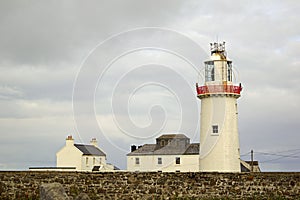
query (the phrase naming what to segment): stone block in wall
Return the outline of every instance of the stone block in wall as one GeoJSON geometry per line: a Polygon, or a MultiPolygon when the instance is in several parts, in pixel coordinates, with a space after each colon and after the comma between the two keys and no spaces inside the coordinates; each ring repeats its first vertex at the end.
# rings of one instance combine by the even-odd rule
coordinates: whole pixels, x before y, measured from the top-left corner
{"type": "Polygon", "coordinates": [[[40,187],[40,199],[43,200],[70,200],[70,199],[66,193],[63,187],[60,183],[49,183],[45,184],[42,184],[40,187]]]}
{"type": "Polygon", "coordinates": [[[87,194],[83,193],[79,194],[74,200],[90,200],[89,196],[87,194]]]}
{"type": "Polygon", "coordinates": [[[5,193],[7,189],[5,184],[1,182],[0,183],[0,195],[3,193],[5,193]]]}

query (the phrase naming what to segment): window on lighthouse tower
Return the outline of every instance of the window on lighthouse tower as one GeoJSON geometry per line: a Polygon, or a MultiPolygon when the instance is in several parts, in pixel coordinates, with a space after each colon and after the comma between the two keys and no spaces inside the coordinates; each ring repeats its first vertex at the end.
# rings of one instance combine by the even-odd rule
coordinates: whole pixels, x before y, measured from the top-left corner
{"type": "Polygon", "coordinates": [[[227,81],[233,82],[232,81],[232,63],[230,60],[227,64],[227,70],[228,68],[227,77],[228,75],[227,81]]]}
{"type": "Polygon", "coordinates": [[[213,81],[215,80],[214,63],[213,61],[206,61],[205,64],[205,80],[206,82],[213,81]]]}
{"type": "Polygon", "coordinates": [[[214,134],[218,134],[218,125],[213,125],[212,128],[212,133],[214,134]]]}

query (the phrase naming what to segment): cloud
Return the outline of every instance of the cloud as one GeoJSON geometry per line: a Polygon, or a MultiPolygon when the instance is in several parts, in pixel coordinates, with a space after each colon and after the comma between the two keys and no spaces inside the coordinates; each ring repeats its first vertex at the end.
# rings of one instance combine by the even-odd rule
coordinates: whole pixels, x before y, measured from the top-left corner
{"type": "Polygon", "coordinates": [[[67,1],[57,4],[52,2],[44,3],[32,1],[27,3],[3,2],[0,9],[2,15],[0,31],[2,36],[0,40],[1,45],[0,50],[1,59],[19,64],[40,64],[59,63],[63,61],[70,62],[80,62],[90,49],[107,37],[117,32],[140,26],[149,26],[166,21],[170,20],[175,16],[168,13],[180,9],[180,5],[179,1],[175,4],[171,1],[160,2],[160,5],[144,1],[131,0],[126,2],[120,1],[110,1],[110,3],[99,1],[93,1],[88,3],[77,1],[67,1]],[[168,12],[164,12],[166,7],[168,7],[168,12]],[[142,18],[136,17],[144,15],[142,18]]]}

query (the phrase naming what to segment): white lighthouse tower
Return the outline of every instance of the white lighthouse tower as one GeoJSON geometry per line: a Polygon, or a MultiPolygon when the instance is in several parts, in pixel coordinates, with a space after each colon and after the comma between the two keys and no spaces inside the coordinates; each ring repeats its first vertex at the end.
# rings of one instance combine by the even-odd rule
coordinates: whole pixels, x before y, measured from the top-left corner
{"type": "Polygon", "coordinates": [[[203,86],[196,85],[198,99],[201,99],[201,106],[200,139],[200,159],[199,163],[200,171],[207,172],[215,171],[218,172],[241,172],[240,163],[239,141],[238,130],[238,123],[237,100],[240,96],[242,88],[240,83],[237,87],[233,83],[232,61],[228,60],[225,49],[225,42],[221,43],[211,43],[211,59],[205,62],[205,82],[203,86]]]}

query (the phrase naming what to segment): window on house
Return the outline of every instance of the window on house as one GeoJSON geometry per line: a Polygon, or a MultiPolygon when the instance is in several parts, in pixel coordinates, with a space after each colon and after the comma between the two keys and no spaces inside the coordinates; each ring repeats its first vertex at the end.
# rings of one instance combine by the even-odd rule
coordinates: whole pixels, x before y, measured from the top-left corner
{"type": "Polygon", "coordinates": [[[161,146],[165,146],[165,141],[163,140],[161,140],[161,146]]]}
{"type": "Polygon", "coordinates": [[[158,164],[161,165],[162,163],[162,158],[160,156],[158,159],[158,164]]]}
{"type": "Polygon", "coordinates": [[[86,165],[88,165],[88,157],[86,157],[86,165]]]}
{"type": "Polygon", "coordinates": [[[218,134],[218,125],[213,125],[212,128],[212,133],[214,134],[218,134]]]}
{"type": "Polygon", "coordinates": [[[178,164],[180,164],[180,157],[176,157],[175,159],[175,163],[178,164]]]}
{"type": "Polygon", "coordinates": [[[138,165],[140,164],[140,159],[139,158],[135,158],[135,164],[138,165]]]}

